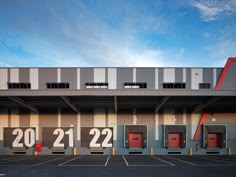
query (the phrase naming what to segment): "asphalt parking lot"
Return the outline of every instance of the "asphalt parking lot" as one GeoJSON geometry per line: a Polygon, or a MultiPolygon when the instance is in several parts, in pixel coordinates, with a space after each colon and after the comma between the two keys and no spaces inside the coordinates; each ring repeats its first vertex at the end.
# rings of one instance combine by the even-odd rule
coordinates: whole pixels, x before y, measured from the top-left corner
{"type": "Polygon", "coordinates": [[[214,155],[196,156],[171,155],[165,156],[154,156],[132,155],[119,156],[97,155],[92,155],[66,156],[62,155],[40,156],[26,156],[22,155],[18,156],[0,156],[0,176],[13,177],[73,177],[77,176],[82,177],[152,177],[223,177],[236,177],[236,156],[219,156],[214,155]]]}

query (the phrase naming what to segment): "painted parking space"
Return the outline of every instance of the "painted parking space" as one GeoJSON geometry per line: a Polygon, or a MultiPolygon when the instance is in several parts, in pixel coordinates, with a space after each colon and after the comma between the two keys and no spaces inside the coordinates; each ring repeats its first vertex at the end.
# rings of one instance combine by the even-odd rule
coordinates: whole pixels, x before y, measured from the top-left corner
{"type": "Polygon", "coordinates": [[[58,165],[59,166],[107,166],[109,162],[109,160],[111,156],[109,155],[96,155],[88,156],[90,155],[85,155],[83,156],[78,156],[73,158],[58,165]]]}
{"type": "Polygon", "coordinates": [[[158,157],[152,156],[148,156],[132,155],[126,155],[128,156],[123,156],[123,158],[127,166],[174,166],[176,165],[172,163],[162,159],[158,157]]]}

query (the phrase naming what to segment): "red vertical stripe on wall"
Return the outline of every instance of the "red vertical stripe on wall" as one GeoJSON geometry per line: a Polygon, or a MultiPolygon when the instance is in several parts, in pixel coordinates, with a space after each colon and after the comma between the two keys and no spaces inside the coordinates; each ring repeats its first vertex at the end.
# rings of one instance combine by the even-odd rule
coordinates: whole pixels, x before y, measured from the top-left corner
{"type": "Polygon", "coordinates": [[[193,138],[194,141],[198,140],[199,137],[201,132],[202,126],[204,123],[208,114],[209,113],[203,113],[199,122],[197,129],[193,138]]]}
{"type": "Polygon", "coordinates": [[[230,67],[233,62],[236,62],[236,58],[228,58],[228,59],[221,75],[219,79],[217,84],[216,85],[215,89],[218,90],[220,89],[227,74],[230,67]]]}
{"type": "MultiPolygon", "coordinates": [[[[230,67],[233,62],[236,62],[236,58],[231,57],[230,59],[229,57],[226,63],[222,73],[216,85],[215,89],[218,90],[220,89],[227,74],[230,67]]],[[[196,140],[194,141],[198,140],[199,137],[201,132],[202,126],[205,122],[206,118],[208,114],[209,113],[203,113],[200,119],[198,126],[194,135],[193,140],[196,140]]]]}

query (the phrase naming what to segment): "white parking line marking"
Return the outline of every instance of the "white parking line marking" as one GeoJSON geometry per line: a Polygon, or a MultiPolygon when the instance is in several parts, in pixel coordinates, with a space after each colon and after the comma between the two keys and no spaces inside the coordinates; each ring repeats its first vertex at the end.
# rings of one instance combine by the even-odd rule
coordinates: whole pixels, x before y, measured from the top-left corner
{"type": "Polygon", "coordinates": [[[109,155],[106,161],[105,165],[106,167],[110,158],[110,155],[109,155]]]}
{"type": "Polygon", "coordinates": [[[226,161],[217,159],[210,158],[199,156],[193,156],[196,158],[205,159],[214,161],[226,163],[234,165],[236,165],[236,163],[226,161]]]}
{"type": "MultiPolygon", "coordinates": [[[[159,158],[158,157],[150,156],[151,157],[158,160],[171,165],[172,166],[177,166],[174,164],[159,158]]],[[[169,165],[168,164],[168,166],[169,166],[169,165]]]]}
{"type": "Polygon", "coordinates": [[[7,174],[0,174],[0,176],[5,176],[7,174]]]}
{"type": "Polygon", "coordinates": [[[62,159],[68,156],[62,156],[64,157],[60,157],[53,159],[43,162],[32,165],[32,166],[36,166],[44,164],[50,162],[55,161],[59,159],[62,159]]]}
{"type": "Polygon", "coordinates": [[[31,156],[33,157],[21,158],[13,160],[3,161],[5,162],[0,162],[0,164],[5,164],[13,162],[22,161],[22,160],[31,159],[35,157],[36,156],[31,156]]]}
{"type": "Polygon", "coordinates": [[[79,156],[77,157],[76,157],[70,160],[64,162],[58,165],[59,166],[61,166],[72,161],[80,158],[84,156],[79,156]]]}
{"type": "Polygon", "coordinates": [[[198,166],[198,165],[184,160],[178,159],[173,157],[165,156],[165,157],[179,161],[185,163],[196,166],[198,166]]]}
{"type": "Polygon", "coordinates": [[[129,165],[125,157],[124,156],[123,154],[122,156],[127,166],[129,166],[129,165]]]}

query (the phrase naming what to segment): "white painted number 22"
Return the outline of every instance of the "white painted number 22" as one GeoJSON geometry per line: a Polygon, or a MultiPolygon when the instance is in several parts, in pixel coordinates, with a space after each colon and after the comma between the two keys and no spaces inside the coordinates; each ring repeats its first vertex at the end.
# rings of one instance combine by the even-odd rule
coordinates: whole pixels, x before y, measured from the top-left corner
{"type": "Polygon", "coordinates": [[[112,130],[108,128],[103,129],[102,132],[100,132],[100,130],[96,128],[92,128],[94,129],[91,129],[89,133],[90,135],[94,135],[93,138],[90,143],[90,147],[112,147],[112,143],[109,143],[110,139],[111,141],[112,135],[112,130]],[[103,135],[107,135],[106,136],[102,143],[99,143],[97,142],[100,137],[101,134],[103,135]]]}
{"type": "Polygon", "coordinates": [[[24,131],[22,129],[18,128],[17,128],[13,130],[12,134],[15,135],[16,135],[16,137],[12,144],[12,147],[24,147],[24,145],[25,143],[25,146],[28,147],[33,147],[35,143],[35,131],[33,129],[29,128],[24,131]],[[23,137],[24,143],[23,145],[23,143],[20,143],[20,142],[23,137]]]}

